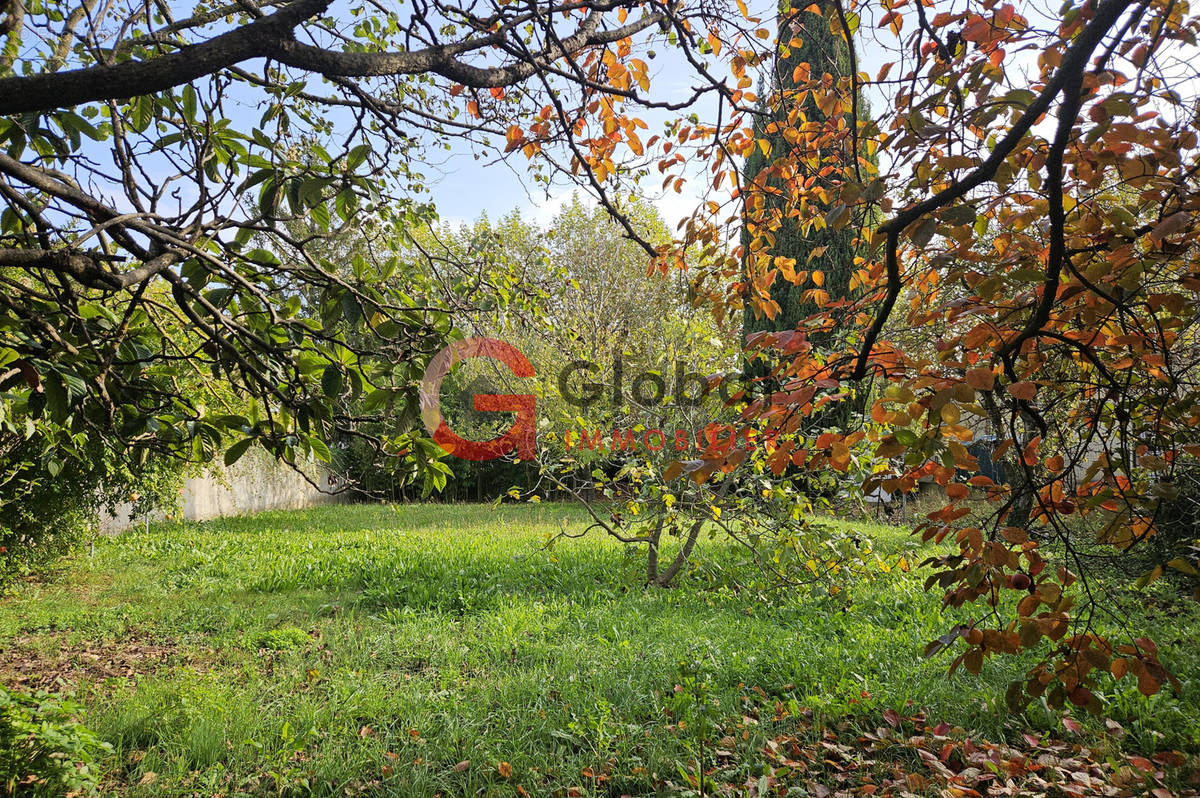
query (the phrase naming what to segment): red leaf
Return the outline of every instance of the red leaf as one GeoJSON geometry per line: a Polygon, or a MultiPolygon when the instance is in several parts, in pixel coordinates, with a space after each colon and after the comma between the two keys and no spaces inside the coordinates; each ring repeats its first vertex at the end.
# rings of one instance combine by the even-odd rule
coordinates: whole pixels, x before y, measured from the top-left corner
{"type": "Polygon", "coordinates": [[[1149,760],[1140,756],[1130,756],[1128,761],[1133,766],[1145,772],[1153,772],[1155,768],[1154,764],[1149,760]]]}
{"type": "Polygon", "coordinates": [[[1010,394],[1018,399],[1027,401],[1031,400],[1035,397],[1037,390],[1036,383],[1025,381],[1010,384],[1007,389],[1010,394]]]}

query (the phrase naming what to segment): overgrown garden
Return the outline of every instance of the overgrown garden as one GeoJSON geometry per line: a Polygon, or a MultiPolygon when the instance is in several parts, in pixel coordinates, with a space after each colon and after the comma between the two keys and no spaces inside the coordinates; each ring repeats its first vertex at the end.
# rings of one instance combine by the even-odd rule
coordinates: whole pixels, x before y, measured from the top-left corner
{"type": "Polygon", "coordinates": [[[607,1],[332,4],[325,0],[149,4],[0,0],[0,789],[12,794],[706,794],[1051,792],[1115,795],[1196,790],[1196,607],[1200,591],[1200,393],[1196,14],[1179,0],[726,2],[607,1]],[[190,525],[177,522],[184,480],[236,466],[251,450],[347,500],[327,509],[190,525]],[[512,207],[453,224],[439,210],[440,155],[476,158],[540,196],[576,192],[542,223],[512,207]],[[159,522],[112,538],[97,535],[101,517],[122,513],[159,522]]]}

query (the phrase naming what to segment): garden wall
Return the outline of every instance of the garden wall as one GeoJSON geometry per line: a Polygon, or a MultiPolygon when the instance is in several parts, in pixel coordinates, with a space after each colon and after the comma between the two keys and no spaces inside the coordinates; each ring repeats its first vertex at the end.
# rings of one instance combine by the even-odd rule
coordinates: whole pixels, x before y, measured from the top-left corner
{"type": "MultiPolygon", "coordinates": [[[[316,487],[294,470],[277,462],[264,453],[252,451],[246,454],[233,466],[213,469],[186,480],[181,497],[181,515],[184,520],[198,521],[275,509],[295,509],[343,501],[346,495],[326,493],[334,487],[332,473],[315,463],[306,469],[307,475],[322,488],[316,487]]],[[[128,506],[120,506],[110,515],[101,516],[100,531],[106,533],[116,532],[145,521],[144,516],[130,517],[128,506]]]]}

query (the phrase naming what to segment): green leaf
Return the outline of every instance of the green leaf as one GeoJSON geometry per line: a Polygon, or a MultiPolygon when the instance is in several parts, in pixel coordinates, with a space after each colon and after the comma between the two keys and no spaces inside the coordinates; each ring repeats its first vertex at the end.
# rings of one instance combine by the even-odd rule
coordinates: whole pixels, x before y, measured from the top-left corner
{"type": "Polygon", "coordinates": [[[308,442],[318,460],[325,463],[332,463],[332,453],[326,444],[316,436],[308,438],[308,442]]]}
{"type": "Polygon", "coordinates": [[[197,110],[197,95],[195,89],[189,84],[184,86],[182,94],[182,102],[185,118],[190,121],[195,119],[197,110]]]}
{"type": "Polygon", "coordinates": [[[244,454],[255,442],[255,438],[247,438],[236,443],[227,450],[224,457],[224,462],[226,466],[230,466],[237,462],[244,454]]]}
{"type": "Polygon", "coordinates": [[[103,141],[106,137],[102,132],[85,119],[78,115],[71,112],[64,112],[58,116],[59,121],[65,127],[81,132],[94,141],[103,141]]]}
{"type": "Polygon", "coordinates": [[[128,121],[129,126],[136,132],[140,133],[146,131],[154,117],[154,105],[155,101],[153,95],[140,95],[132,100],[128,121]]]}
{"type": "Polygon", "coordinates": [[[46,406],[52,419],[57,422],[62,422],[68,416],[68,391],[59,374],[50,374],[43,382],[46,400],[46,406]]]}
{"type": "Polygon", "coordinates": [[[342,295],[341,304],[343,317],[352,325],[358,324],[362,317],[362,309],[356,298],[348,292],[342,295]]]}
{"type": "Polygon", "coordinates": [[[325,395],[331,398],[335,398],[341,395],[344,383],[343,375],[340,369],[336,365],[330,364],[324,370],[322,377],[322,387],[325,395]]]}
{"type": "Polygon", "coordinates": [[[244,254],[246,258],[258,264],[262,264],[274,266],[280,265],[281,261],[273,252],[262,248],[256,248],[244,254]]]}
{"type": "Polygon", "coordinates": [[[321,230],[328,230],[330,226],[330,212],[328,206],[323,203],[319,203],[312,206],[310,210],[310,215],[313,220],[321,230]]]}
{"type": "Polygon", "coordinates": [[[977,216],[975,209],[969,205],[962,204],[954,206],[943,211],[941,217],[947,224],[958,225],[974,224],[977,216]]]}
{"type": "Polygon", "coordinates": [[[394,398],[394,393],[389,389],[382,388],[374,390],[367,394],[363,402],[363,410],[369,412],[380,408],[387,404],[394,398]]]}
{"type": "Polygon", "coordinates": [[[64,385],[68,392],[68,402],[72,399],[82,399],[86,397],[88,390],[86,382],[73,374],[63,372],[61,375],[64,385]]]}
{"type": "Polygon", "coordinates": [[[1044,281],[1045,275],[1040,271],[1030,268],[1021,268],[1011,274],[1012,279],[1023,282],[1032,283],[1040,283],[1044,281]]]}
{"type": "Polygon", "coordinates": [[[259,209],[263,216],[270,218],[274,217],[278,204],[279,184],[272,178],[263,182],[263,187],[260,194],[259,201],[259,209]]]}
{"type": "Polygon", "coordinates": [[[352,149],[348,154],[347,159],[347,169],[354,172],[366,159],[372,150],[371,144],[361,144],[352,149]]]}
{"type": "Polygon", "coordinates": [[[241,430],[245,427],[249,427],[249,421],[244,416],[233,414],[223,414],[210,418],[211,422],[216,425],[230,429],[234,429],[241,430]]]}

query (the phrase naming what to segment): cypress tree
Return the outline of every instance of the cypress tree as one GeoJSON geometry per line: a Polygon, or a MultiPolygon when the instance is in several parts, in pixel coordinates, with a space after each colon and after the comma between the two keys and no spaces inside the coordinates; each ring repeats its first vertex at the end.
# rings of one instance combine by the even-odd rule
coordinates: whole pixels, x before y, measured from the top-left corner
{"type": "MultiPolygon", "coordinates": [[[[780,0],[778,16],[779,42],[769,90],[761,91],[764,114],[756,122],[756,140],[767,142],[767,153],[757,145],[744,163],[743,186],[751,186],[763,170],[774,164],[797,165],[796,181],[802,181],[819,170],[799,165],[797,146],[786,141],[781,131],[788,126],[788,114],[797,108],[795,74],[803,63],[814,78],[829,73],[835,83],[851,74],[850,42],[823,12],[832,6],[826,2],[780,0]],[[806,10],[815,4],[823,13],[806,10]]],[[[782,195],[765,194],[765,212],[761,223],[747,222],[742,229],[743,251],[749,256],[750,246],[756,235],[760,237],[759,247],[770,257],[794,258],[796,271],[823,271],[823,287],[832,301],[849,295],[855,249],[852,225],[837,230],[827,227],[803,229],[792,191],[782,195]]],[[[792,330],[821,308],[803,295],[815,287],[811,279],[797,286],[778,274],[770,288],[771,296],[781,309],[774,319],[758,315],[750,302],[745,312],[744,333],[792,330]]],[[[826,121],[810,94],[805,97],[799,109],[809,120],[826,121]]],[[[842,162],[852,156],[847,152],[822,153],[821,165],[842,162]]],[[[816,347],[828,344],[832,336],[828,332],[808,337],[816,347]]],[[[814,196],[808,204],[822,216],[829,210],[814,196]]],[[[778,175],[766,177],[766,186],[783,186],[778,175]]],[[[748,369],[750,375],[761,376],[765,371],[761,365],[748,369]]]]}

